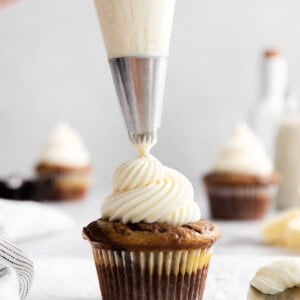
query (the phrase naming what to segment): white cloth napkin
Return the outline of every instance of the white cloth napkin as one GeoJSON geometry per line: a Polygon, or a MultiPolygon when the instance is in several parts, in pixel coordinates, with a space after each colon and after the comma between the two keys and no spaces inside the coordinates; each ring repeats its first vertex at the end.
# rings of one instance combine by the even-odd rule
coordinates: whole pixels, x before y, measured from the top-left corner
{"type": "Polygon", "coordinates": [[[27,241],[28,240],[60,233],[72,229],[74,225],[74,220],[69,216],[63,212],[50,206],[50,205],[26,201],[27,202],[22,202],[0,199],[0,236],[5,238],[13,242],[27,241]]]}
{"type": "Polygon", "coordinates": [[[26,299],[31,288],[34,275],[34,267],[32,262],[17,246],[6,240],[0,237],[0,264],[1,262],[0,271],[0,281],[6,281],[6,284],[3,285],[5,290],[1,292],[9,295],[16,290],[19,292],[19,299],[24,300],[26,299]],[[14,279],[7,279],[7,274],[5,273],[10,271],[8,270],[13,270],[17,276],[18,282],[18,288],[17,288],[9,283],[14,283],[14,279]]]}
{"type": "Polygon", "coordinates": [[[0,299],[3,300],[20,300],[20,297],[18,292],[19,290],[19,286],[18,281],[16,275],[14,271],[10,269],[8,269],[4,275],[0,277],[0,299]]]}

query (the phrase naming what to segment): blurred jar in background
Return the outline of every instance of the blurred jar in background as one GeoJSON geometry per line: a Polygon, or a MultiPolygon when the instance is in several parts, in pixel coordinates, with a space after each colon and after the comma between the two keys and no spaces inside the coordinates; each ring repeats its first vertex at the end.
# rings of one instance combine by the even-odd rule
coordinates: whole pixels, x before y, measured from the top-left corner
{"type": "Polygon", "coordinates": [[[262,67],[261,90],[261,96],[258,103],[252,108],[250,119],[250,123],[257,134],[265,144],[268,154],[274,157],[274,144],[279,124],[284,110],[285,96],[287,91],[288,81],[288,62],[285,56],[279,51],[275,49],[270,49],[265,52],[263,58],[262,67]]]}
{"type": "Polygon", "coordinates": [[[277,196],[276,201],[278,208],[283,209],[295,206],[300,205],[300,116],[299,103],[297,98],[293,96],[288,96],[285,107],[285,112],[280,124],[276,140],[275,159],[275,167],[282,177],[281,184],[277,196]]]}

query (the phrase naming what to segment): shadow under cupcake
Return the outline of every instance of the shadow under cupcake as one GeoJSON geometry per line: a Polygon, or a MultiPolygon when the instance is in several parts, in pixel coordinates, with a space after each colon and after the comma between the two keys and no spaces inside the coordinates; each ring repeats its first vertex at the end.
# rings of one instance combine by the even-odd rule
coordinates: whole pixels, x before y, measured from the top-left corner
{"type": "Polygon", "coordinates": [[[261,142],[250,129],[244,124],[239,124],[236,129],[233,135],[220,151],[213,169],[202,178],[206,191],[209,200],[212,217],[220,219],[261,219],[267,214],[272,204],[273,199],[276,194],[279,181],[279,175],[273,170],[273,166],[271,160],[267,156],[264,148],[261,142]]]}

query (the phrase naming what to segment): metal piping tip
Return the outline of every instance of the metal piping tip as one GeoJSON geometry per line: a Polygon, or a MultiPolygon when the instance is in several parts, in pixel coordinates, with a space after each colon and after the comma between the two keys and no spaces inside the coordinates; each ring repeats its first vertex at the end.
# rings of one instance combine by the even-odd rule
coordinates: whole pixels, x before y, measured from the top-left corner
{"type": "Polygon", "coordinates": [[[157,137],[157,131],[161,124],[163,101],[167,64],[167,57],[122,57],[109,60],[114,81],[123,115],[128,132],[130,141],[134,144],[138,144],[147,142],[155,144],[157,137]]]}
{"type": "Polygon", "coordinates": [[[130,141],[134,144],[144,144],[153,145],[157,143],[157,132],[151,131],[153,132],[148,132],[136,134],[132,133],[134,132],[129,132],[129,137],[130,141]]]}

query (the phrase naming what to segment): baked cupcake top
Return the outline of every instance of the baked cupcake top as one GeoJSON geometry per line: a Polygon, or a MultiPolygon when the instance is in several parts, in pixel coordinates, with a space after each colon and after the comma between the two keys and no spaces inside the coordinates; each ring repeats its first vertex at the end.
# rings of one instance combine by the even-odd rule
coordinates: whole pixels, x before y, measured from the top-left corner
{"type": "Polygon", "coordinates": [[[113,193],[105,199],[101,209],[103,218],[110,221],[121,221],[123,224],[145,222],[143,223],[153,223],[157,222],[180,226],[200,220],[200,209],[194,200],[194,193],[192,185],[188,179],[176,170],[166,167],[149,153],[152,145],[142,144],[138,147],[140,153],[140,157],[122,164],[117,168],[113,176],[113,193]]]}
{"type": "Polygon", "coordinates": [[[204,248],[208,248],[214,244],[219,239],[221,235],[219,228],[211,222],[204,220],[198,221],[193,223],[189,223],[183,226],[176,226],[165,223],[146,223],[124,224],[118,221],[114,222],[107,221],[107,220],[100,219],[93,222],[83,229],[83,233],[84,237],[91,241],[94,245],[96,247],[113,250],[140,251],[149,251],[153,250],[158,251],[195,249],[204,248]]]}
{"type": "Polygon", "coordinates": [[[82,140],[76,131],[67,123],[60,122],[62,123],[57,124],[45,144],[41,155],[39,165],[53,166],[60,167],[80,168],[84,168],[90,165],[90,157],[88,151],[84,145],[82,140]]]}
{"type": "Polygon", "coordinates": [[[237,125],[233,134],[227,143],[223,146],[218,155],[213,168],[213,173],[220,173],[244,175],[251,175],[263,177],[272,175],[274,171],[272,162],[267,155],[263,144],[250,128],[245,123],[241,123],[237,125]]]}

